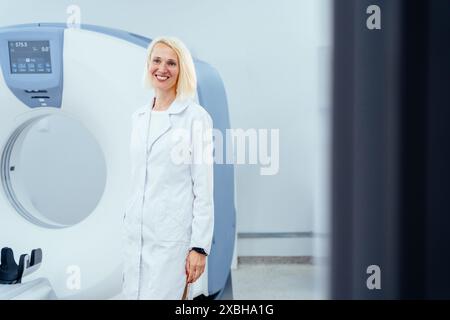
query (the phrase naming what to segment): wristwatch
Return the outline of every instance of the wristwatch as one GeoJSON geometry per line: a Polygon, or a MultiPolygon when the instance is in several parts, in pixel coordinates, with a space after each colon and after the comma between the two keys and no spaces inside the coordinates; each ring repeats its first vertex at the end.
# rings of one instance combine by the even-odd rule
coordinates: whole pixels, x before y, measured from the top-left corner
{"type": "Polygon", "coordinates": [[[203,248],[194,247],[190,250],[193,250],[197,252],[206,256],[208,255],[203,248]]]}

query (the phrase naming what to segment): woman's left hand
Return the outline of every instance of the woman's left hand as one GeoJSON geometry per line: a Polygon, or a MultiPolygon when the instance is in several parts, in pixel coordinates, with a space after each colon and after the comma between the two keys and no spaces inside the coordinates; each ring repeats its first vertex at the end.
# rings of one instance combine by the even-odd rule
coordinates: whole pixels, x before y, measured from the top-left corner
{"type": "Polygon", "coordinates": [[[186,261],[186,265],[187,283],[194,283],[203,273],[205,268],[206,260],[206,256],[202,254],[195,251],[191,250],[188,255],[186,261]]]}

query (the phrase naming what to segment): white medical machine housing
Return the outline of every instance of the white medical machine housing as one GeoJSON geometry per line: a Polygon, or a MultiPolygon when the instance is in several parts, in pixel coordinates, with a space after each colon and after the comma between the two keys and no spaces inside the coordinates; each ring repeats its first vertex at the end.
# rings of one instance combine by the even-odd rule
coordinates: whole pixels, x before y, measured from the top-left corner
{"type": "MultiPolygon", "coordinates": [[[[58,298],[109,298],[120,294],[122,282],[122,220],[128,197],[130,179],[129,150],[131,115],[137,108],[147,103],[150,95],[141,85],[147,46],[152,40],[132,33],[90,25],[82,25],[69,28],[64,24],[40,23],[0,28],[0,132],[2,193],[0,191],[0,247],[10,247],[18,254],[40,247],[43,252],[41,268],[23,280],[28,282],[38,278],[48,279],[58,298]]],[[[235,237],[234,174],[233,164],[215,164],[214,188],[215,228],[211,254],[208,258],[208,292],[210,296],[220,297],[229,276],[235,237]]],[[[198,80],[198,101],[211,115],[215,128],[221,131],[225,138],[229,122],[228,108],[224,87],[219,75],[210,65],[195,59],[195,64],[198,80]]],[[[215,152],[221,151],[225,154],[225,144],[215,145],[215,152]]]]}

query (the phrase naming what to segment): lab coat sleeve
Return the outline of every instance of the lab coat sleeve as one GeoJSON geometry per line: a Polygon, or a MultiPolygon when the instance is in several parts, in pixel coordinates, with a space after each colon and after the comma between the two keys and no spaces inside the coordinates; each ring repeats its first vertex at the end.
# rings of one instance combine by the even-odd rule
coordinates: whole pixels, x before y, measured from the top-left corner
{"type": "Polygon", "coordinates": [[[192,136],[192,149],[191,175],[194,195],[192,229],[190,247],[196,247],[203,248],[209,256],[210,252],[214,226],[214,207],[213,184],[213,146],[212,129],[213,125],[211,117],[206,113],[198,120],[194,120],[192,136]]]}

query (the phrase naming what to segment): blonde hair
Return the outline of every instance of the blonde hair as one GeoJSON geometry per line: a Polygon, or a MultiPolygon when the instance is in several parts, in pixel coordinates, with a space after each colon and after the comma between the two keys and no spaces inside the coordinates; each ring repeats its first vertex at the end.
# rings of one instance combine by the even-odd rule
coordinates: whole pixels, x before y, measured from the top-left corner
{"type": "Polygon", "coordinates": [[[158,37],[150,43],[147,49],[145,68],[143,78],[143,84],[144,88],[153,89],[148,69],[149,69],[149,61],[153,50],[156,44],[161,43],[166,45],[175,51],[179,62],[179,72],[176,90],[177,98],[191,98],[195,97],[197,88],[197,82],[194,64],[191,54],[187,48],[179,39],[172,37],[158,37]]]}

